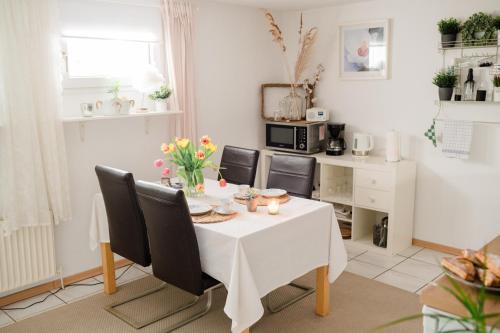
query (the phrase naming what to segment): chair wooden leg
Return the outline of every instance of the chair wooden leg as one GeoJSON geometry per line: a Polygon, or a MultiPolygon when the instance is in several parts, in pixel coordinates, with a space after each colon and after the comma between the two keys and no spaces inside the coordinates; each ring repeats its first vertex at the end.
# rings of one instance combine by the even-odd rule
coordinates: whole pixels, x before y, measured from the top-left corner
{"type": "Polygon", "coordinates": [[[246,329],[241,333],[250,333],[250,329],[248,328],[246,329]]]}
{"type": "Polygon", "coordinates": [[[103,273],[104,287],[104,292],[109,295],[114,294],[116,291],[115,271],[114,260],[113,254],[109,243],[100,243],[101,250],[102,266],[103,273]]]}
{"type": "Polygon", "coordinates": [[[330,287],[328,279],[328,266],[323,266],[316,269],[316,309],[315,311],[318,316],[326,316],[330,313],[330,308],[329,287],[330,287]]]}

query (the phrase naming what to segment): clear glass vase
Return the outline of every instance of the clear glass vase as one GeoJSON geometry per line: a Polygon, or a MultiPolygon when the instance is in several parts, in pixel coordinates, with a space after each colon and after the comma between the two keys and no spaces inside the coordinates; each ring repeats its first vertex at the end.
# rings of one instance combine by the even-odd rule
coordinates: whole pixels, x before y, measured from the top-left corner
{"type": "Polygon", "coordinates": [[[182,175],[178,176],[183,179],[184,183],[183,191],[187,197],[195,198],[196,197],[202,197],[204,194],[204,177],[201,169],[191,171],[185,170],[182,175]]]}
{"type": "Polygon", "coordinates": [[[285,97],[285,99],[288,111],[288,119],[293,120],[300,120],[302,119],[302,115],[305,110],[304,109],[304,99],[295,92],[295,90],[291,90],[289,95],[285,97]]]}

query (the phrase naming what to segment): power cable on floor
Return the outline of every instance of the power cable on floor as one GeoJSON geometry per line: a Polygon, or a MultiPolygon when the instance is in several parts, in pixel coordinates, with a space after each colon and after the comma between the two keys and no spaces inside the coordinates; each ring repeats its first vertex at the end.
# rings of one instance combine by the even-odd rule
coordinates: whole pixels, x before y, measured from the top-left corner
{"type": "MultiPolygon", "coordinates": [[[[49,291],[49,294],[41,300],[35,302],[31,304],[24,307],[20,307],[10,308],[6,307],[4,308],[0,308],[0,310],[8,311],[15,310],[24,310],[29,308],[35,305],[40,304],[46,301],[50,296],[54,296],[59,292],[65,288],[60,288],[53,292],[49,291]]],[[[76,283],[70,284],[64,287],[66,288],[76,286],[94,286],[99,285],[104,283],[100,281],[99,281],[95,283],[76,283]]],[[[132,266],[134,264],[130,264],[119,276],[115,278],[116,281],[120,279],[132,266]]]]}

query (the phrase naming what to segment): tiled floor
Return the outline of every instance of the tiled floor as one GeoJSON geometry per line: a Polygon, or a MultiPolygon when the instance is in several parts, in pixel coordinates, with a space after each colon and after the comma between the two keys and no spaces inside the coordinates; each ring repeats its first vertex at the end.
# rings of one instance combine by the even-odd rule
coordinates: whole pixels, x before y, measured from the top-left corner
{"type": "Polygon", "coordinates": [[[345,241],[347,251],[349,260],[346,270],[352,273],[357,274],[372,279],[412,292],[419,293],[427,285],[439,277],[442,273],[439,263],[441,258],[450,255],[443,253],[423,248],[416,246],[412,246],[396,255],[392,257],[369,251],[364,250],[349,241],[345,241]]]}
{"type": "MultiPolygon", "coordinates": [[[[348,241],[345,242],[349,260],[346,271],[372,279],[412,292],[420,293],[423,288],[441,275],[441,270],[438,264],[441,258],[447,254],[413,246],[392,257],[365,250],[348,241]]],[[[48,297],[46,301],[23,310],[0,310],[0,329],[15,322],[82,299],[102,291],[102,275],[79,282],[79,284],[86,284],[86,286],[69,286],[48,297]]],[[[140,278],[152,273],[151,267],[144,267],[135,265],[129,268],[125,267],[117,270],[116,275],[119,279],[116,284],[121,285],[140,278]]],[[[45,298],[49,293],[6,306],[6,309],[21,308],[45,298]]]]}

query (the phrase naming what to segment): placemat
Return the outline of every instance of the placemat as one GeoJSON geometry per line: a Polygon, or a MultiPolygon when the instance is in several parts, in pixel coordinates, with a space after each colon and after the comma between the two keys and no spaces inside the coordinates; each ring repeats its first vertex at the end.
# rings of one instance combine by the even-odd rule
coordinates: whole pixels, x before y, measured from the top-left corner
{"type": "Polygon", "coordinates": [[[204,224],[214,223],[218,223],[228,221],[232,219],[238,215],[238,212],[234,212],[233,214],[227,215],[223,215],[219,214],[212,210],[212,211],[206,214],[202,215],[195,216],[191,216],[193,223],[204,224]]]}
{"type": "MultiPolygon", "coordinates": [[[[258,196],[257,198],[258,202],[258,206],[267,206],[271,200],[279,199],[278,200],[281,205],[289,201],[290,200],[290,196],[287,194],[286,194],[282,196],[277,198],[267,198],[262,196],[258,196]]],[[[246,205],[246,200],[244,199],[234,198],[234,201],[240,204],[246,205]]]]}

